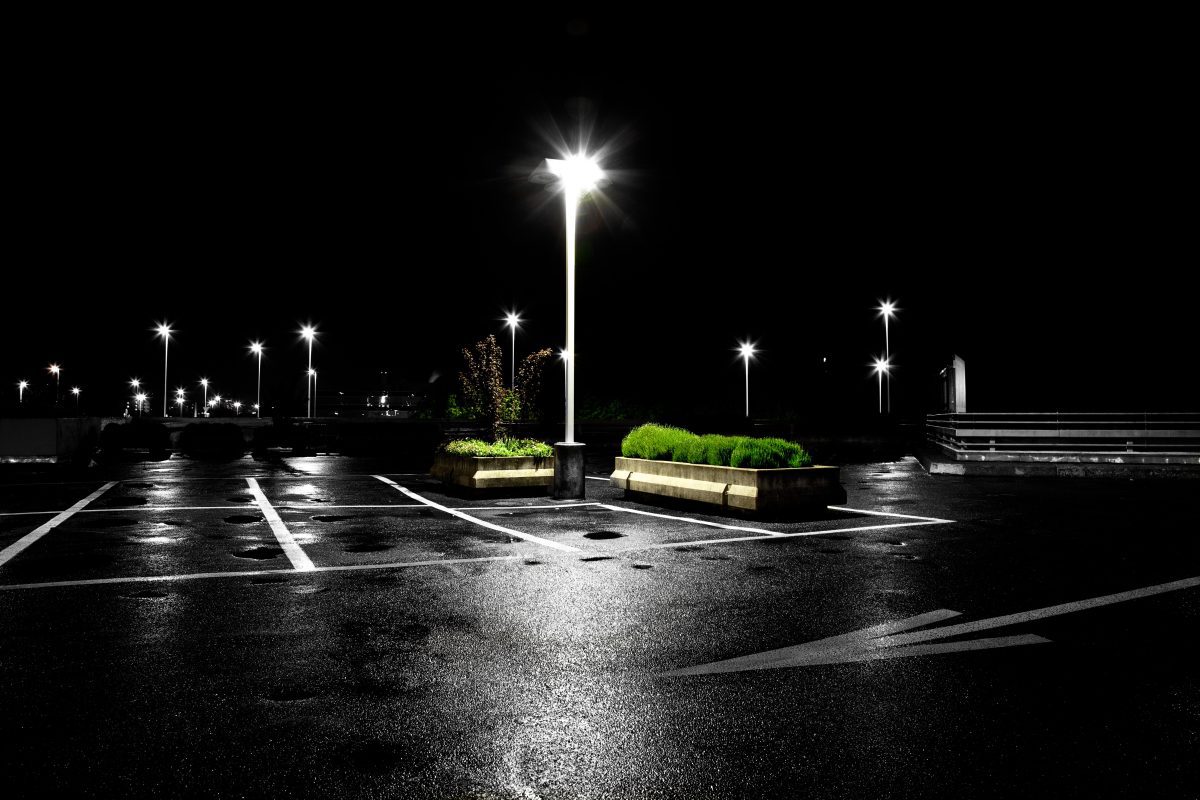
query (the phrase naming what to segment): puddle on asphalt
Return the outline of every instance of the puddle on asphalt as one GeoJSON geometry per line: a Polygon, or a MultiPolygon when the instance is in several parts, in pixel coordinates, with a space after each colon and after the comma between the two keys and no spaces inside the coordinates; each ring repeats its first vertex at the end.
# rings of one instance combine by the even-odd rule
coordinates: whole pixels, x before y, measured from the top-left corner
{"type": "Polygon", "coordinates": [[[677,552],[700,552],[704,550],[704,548],[699,546],[686,545],[673,548],[677,552]]]}
{"type": "Polygon", "coordinates": [[[236,557],[257,560],[268,560],[284,554],[281,548],[269,546],[260,546],[239,551],[232,553],[236,557]]]}
{"type": "Polygon", "coordinates": [[[251,579],[250,584],[253,585],[266,585],[287,583],[287,579],[282,576],[259,576],[251,579]]]}
{"type": "Polygon", "coordinates": [[[109,499],[106,505],[114,507],[122,507],[144,505],[148,502],[146,497],[114,497],[109,499]]]}
{"type": "Polygon", "coordinates": [[[317,515],[310,518],[314,521],[321,522],[339,522],[353,519],[355,517],[340,515],[317,515]]]}
{"type": "Polygon", "coordinates": [[[98,515],[94,518],[88,520],[88,526],[92,528],[103,529],[126,527],[131,527],[138,524],[137,520],[128,518],[114,517],[107,517],[98,515]]]}
{"type": "Polygon", "coordinates": [[[653,568],[653,565],[645,564],[633,564],[632,567],[634,569],[645,570],[653,568]]]}
{"type": "Polygon", "coordinates": [[[235,495],[225,498],[226,501],[231,503],[246,504],[254,503],[254,498],[249,495],[235,495]]]}
{"type": "Polygon", "coordinates": [[[322,696],[323,692],[314,687],[294,684],[282,684],[275,686],[269,687],[263,695],[264,699],[274,702],[298,702],[316,698],[322,696]]]}
{"type": "Polygon", "coordinates": [[[380,552],[392,549],[393,545],[383,542],[362,542],[364,543],[353,544],[344,548],[344,552],[357,553],[380,552]]]}
{"type": "Polygon", "coordinates": [[[143,482],[132,482],[128,483],[125,483],[124,486],[135,489],[153,489],[157,487],[153,483],[143,482]]]}
{"type": "Polygon", "coordinates": [[[543,564],[543,562],[536,560],[530,559],[526,559],[523,563],[529,566],[534,566],[543,564]]]}
{"type": "Polygon", "coordinates": [[[164,591],[151,589],[149,590],[144,590],[124,595],[126,598],[133,599],[150,599],[152,600],[163,599],[167,597],[168,593],[164,591]]]}
{"type": "Polygon", "coordinates": [[[584,538],[595,540],[607,540],[619,538],[623,538],[625,535],[612,531],[607,531],[601,530],[584,534],[584,538]]]}
{"type": "Polygon", "coordinates": [[[590,557],[585,557],[580,559],[580,561],[585,562],[593,562],[609,560],[613,560],[615,558],[611,556],[594,556],[590,557]]]}
{"type": "Polygon", "coordinates": [[[224,518],[224,522],[232,524],[254,524],[265,521],[264,517],[257,515],[236,514],[224,518]]]}

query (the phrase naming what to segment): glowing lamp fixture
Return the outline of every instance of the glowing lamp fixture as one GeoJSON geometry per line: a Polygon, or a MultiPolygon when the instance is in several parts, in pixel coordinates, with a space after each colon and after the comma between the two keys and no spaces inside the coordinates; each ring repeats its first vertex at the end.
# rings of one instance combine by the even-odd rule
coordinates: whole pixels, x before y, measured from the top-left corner
{"type": "Polygon", "coordinates": [[[515,387],[515,337],[517,329],[521,320],[517,313],[513,312],[508,312],[505,318],[506,323],[511,329],[512,340],[511,353],[510,380],[510,389],[515,387]]]}
{"type": "Polygon", "coordinates": [[[756,351],[752,343],[748,342],[739,343],[738,350],[744,361],[745,373],[745,413],[747,418],[750,418],[749,388],[749,363],[756,351]]]}
{"type": "Polygon", "coordinates": [[[161,322],[155,329],[156,334],[162,337],[164,342],[164,365],[163,388],[163,414],[164,418],[168,416],[167,412],[168,376],[168,360],[170,335],[173,329],[165,322],[161,322]]]}

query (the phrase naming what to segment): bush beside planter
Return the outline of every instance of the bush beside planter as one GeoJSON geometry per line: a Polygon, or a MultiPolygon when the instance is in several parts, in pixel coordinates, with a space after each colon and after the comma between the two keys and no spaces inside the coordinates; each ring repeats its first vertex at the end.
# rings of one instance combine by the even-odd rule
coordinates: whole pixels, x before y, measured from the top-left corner
{"type": "Polygon", "coordinates": [[[749,469],[623,457],[617,457],[611,479],[612,486],[637,494],[660,496],[712,505],[728,510],[754,514],[775,514],[818,509],[846,502],[846,493],[840,482],[840,468],[835,466],[813,466],[789,468],[749,469]]]}
{"type": "Polygon", "coordinates": [[[467,456],[437,453],[430,474],[442,482],[470,489],[490,489],[548,487],[552,486],[554,473],[554,458],[525,456],[487,457],[467,456]]]}

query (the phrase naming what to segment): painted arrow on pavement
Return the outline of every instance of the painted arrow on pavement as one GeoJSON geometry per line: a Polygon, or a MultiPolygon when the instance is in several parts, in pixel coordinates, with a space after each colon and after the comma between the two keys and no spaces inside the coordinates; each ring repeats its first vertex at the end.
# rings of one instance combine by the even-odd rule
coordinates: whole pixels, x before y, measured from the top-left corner
{"type": "Polygon", "coordinates": [[[1050,642],[1046,638],[1030,634],[931,644],[932,641],[990,629],[1008,626],[1199,586],[1200,576],[1163,584],[986,619],[907,633],[903,632],[960,616],[961,612],[943,609],[803,644],[665,672],[662,676],[671,677],[830,664],[971,651],[1050,642]]]}

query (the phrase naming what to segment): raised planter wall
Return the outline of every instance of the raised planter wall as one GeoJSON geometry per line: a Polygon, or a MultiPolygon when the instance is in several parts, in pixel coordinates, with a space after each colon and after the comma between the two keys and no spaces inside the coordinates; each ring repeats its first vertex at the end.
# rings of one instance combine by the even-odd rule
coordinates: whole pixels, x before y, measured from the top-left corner
{"type": "Polygon", "coordinates": [[[435,478],[443,482],[470,489],[494,489],[551,486],[553,482],[555,461],[553,457],[540,458],[532,457],[471,457],[439,453],[435,457],[430,473],[435,478]]]}
{"type": "Polygon", "coordinates": [[[617,457],[611,478],[612,486],[631,492],[698,502],[749,513],[774,513],[817,508],[845,503],[846,494],[840,483],[840,467],[820,466],[777,469],[752,469],[690,464],[676,462],[617,457]]]}

